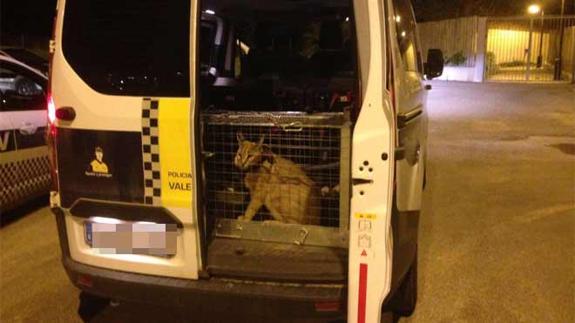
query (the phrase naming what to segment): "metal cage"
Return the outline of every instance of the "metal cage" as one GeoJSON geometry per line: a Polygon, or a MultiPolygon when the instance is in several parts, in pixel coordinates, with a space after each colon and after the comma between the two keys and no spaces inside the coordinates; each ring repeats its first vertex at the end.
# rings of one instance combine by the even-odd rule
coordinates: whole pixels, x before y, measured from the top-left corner
{"type": "MultiPolygon", "coordinates": [[[[202,114],[204,169],[205,212],[208,226],[216,237],[228,237],[256,240],[292,243],[321,246],[347,247],[350,183],[350,123],[348,113],[330,113],[309,115],[304,113],[221,112],[202,114]],[[273,154],[289,160],[298,165],[314,183],[313,206],[316,210],[311,210],[318,218],[315,225],[287,223],[272,221],[272,216],[266,207],[262,206],[252,221],[237,221],[238,216],[243,215],[250,200],[250,192],[246,187],[244,179],[248,172],[242,171],[234,166],[234,158],[239,146],[237,138],[239,132],[248,140],[256,142],[263,137],[264,143],[273,154]]],[[[280,174],[285,181],[293,180],[289,174],[280,174]]],[[[285,198],[289,198],[292,192],[282,192],[285,198]]]]}

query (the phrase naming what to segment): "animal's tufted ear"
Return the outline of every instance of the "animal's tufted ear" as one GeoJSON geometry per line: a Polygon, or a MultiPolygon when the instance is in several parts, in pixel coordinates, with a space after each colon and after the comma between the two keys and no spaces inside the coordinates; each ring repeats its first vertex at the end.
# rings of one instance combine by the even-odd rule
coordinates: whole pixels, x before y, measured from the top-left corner
{"type": "Polygon", "coordinates": [[[262,135],[259,140],[258,142],[258,146],[262,147],[260,146],[262,146],[265,139],[265,137],[266,136],[262,135]]]}
{"type": "Polygon", "coordinates": [[[237,136],[238,143],[240,143],[241,144],[244,140],[245,142],[245,139],[244,135],[240,132],[238,132],[236,136],[237,136]]]}

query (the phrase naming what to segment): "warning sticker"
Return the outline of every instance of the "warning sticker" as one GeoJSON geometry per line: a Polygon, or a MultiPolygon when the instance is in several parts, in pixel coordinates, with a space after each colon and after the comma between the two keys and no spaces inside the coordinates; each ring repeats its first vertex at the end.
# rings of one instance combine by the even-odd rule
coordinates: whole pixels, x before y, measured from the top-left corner
{"type": "Polygon", "coordinates": [[[370,213],[356,213],[354,214],[355,218],[360,219],[376,220],[376,214],[370,213]]]}

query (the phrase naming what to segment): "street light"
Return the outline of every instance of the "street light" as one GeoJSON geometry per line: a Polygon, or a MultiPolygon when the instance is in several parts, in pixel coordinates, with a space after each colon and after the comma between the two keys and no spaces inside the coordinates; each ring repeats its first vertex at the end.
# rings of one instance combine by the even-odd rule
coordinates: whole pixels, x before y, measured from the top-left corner
{"type": "MultiPolygon", "coordinates": [[[[526,69],[526,79],[528,82],[530,78],[531,62],[532,45],[533,23],[533,18],[530,19],[529,36],[528,43],[526,69]]],[[[532,4],[527,8],[527,12],[531,15],[533,16],[539,14],[541,11],[541,6],[537,4],[532,4]]]]}
{"type": "Polygon", "coordinates": [[[539,13],[541,11],[541,7],[537,4],[533,4],[529,6],[527,10],[529,14],[535,15],[539,13]]]}

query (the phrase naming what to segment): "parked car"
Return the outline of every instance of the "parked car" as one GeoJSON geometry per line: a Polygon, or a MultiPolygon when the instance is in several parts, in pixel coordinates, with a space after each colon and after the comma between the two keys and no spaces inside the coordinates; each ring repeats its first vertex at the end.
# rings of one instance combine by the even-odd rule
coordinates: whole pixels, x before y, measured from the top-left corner
{"type": "Polygon", "coordinates": [[[48,60],[34,53],[27,49],[18,47],[4,47],[0,49],[0,55],[8,56],[13,58],[23,63],[47,76],[48,72],[49,64],[48,60]]]}
{"type": "Polygon", "coordinates": [[[0,55],[0,212],[4,212],[17,206],[35,197],[49,192],[50,178],[48,151],[45,140],[47,121],[47,111],[46,98],[47,78],[39,71],[10,57],[0,55]]]}

